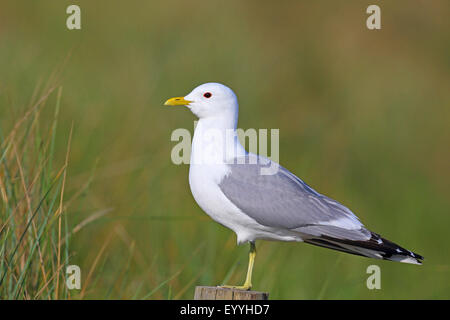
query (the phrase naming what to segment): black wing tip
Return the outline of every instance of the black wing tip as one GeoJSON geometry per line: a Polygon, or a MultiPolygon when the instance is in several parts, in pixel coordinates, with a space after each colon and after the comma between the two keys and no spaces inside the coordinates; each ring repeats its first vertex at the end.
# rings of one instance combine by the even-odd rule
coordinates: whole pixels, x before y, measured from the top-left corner
{"type": "Polygon", "coordinates": [[[371,232],[372,236],[370,240],[376,241],[380,245],[380,249],[383,259],[402,262],[415,264],[422,265],[424,258],[422,255],[413,252],[402,247],[391,241],[386,239],[375,233],[371,232]]]}
{"type": "Polygon", "coordinates": [[[389,240],[383,238],[378,234],[371,232],[371,238],[367,240],[358,240],[338,239],[331,237],[323,236],[319,239],[311,239],[304,241],[309,243],[352,254],[359,255],[371,258],[375,258],[405,263],[420,265],[423,263],[424,257],[409,250],[405,249],[389,240]],[[368,253],[360,250],[353,250],[352,247],[356,248],[367,249],[368,253]],[[343,245],[348,245],[345,247],[341,246],[343,245]],[[378,254],[373,254],[374,251],[378,254]]]}
{"type": "Polygon", "coordinates": [[[383,255],[383,259],[386,260],[404,263],[419,265],[422,265],[423,263],[423,257],[418,258],[420,257],[409,255],[404,255],[398,254],[400,255],[384,256],[383,255]]]}

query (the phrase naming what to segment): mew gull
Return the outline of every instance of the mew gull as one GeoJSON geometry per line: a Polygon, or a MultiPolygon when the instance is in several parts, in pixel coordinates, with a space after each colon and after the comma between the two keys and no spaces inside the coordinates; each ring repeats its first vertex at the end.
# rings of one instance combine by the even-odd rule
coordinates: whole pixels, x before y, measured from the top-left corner
{"type": "Polygon", "coordinates": [[[369,231],[350,210],[338,202],[315,191],[299,178],[283,167],[264,157],[247,152],[240,143],[237,135],[238,105],[236,96],[230,88],[218,83],[206,83],[197,87],[186,96],[171,98],[164,103],[169,106],[187,106],[199,119],[193,136],[189,175],[189,183],[194,199],[203,210],[213,219],[236,233],[238,244],[250,242],[250,249],[247,276],[243,286],[222,286],[247,290],[251,288],[252,270],[256,253],[255,240],[259,239],[303,242],[361,256],[415,264],[421,264],[422,256],[405,249],[373,232],[369,231]]]}

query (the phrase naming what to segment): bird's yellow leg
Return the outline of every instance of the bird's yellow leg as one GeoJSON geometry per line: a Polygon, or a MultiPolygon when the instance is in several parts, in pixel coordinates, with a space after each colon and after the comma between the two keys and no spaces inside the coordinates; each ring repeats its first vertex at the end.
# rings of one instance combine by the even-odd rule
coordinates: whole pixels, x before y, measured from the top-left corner
{"type": "Polygon", "coordinates": [[[238,286],[222,285],[219,287],[226,288],[230,288],[244,290],[250,290],[252,286],[251,280],[252,278],[252,272],[256,255],[256,247],[254,242],[250,242],[249,260],[248,269],[245,282],[242,286],[238,286]]]}

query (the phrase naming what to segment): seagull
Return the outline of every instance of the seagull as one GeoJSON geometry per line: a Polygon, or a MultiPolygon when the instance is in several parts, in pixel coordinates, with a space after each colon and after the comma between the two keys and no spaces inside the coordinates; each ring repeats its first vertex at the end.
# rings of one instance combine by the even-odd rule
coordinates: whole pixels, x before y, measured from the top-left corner
{"type": "Polygon", "coordinates": [[[184,97],[175,97],[167,100],[163,105],[170,106],[186,106],[199,120],[196,126],[193,139],[189,171],[189,183],[192,194],[197,203],[212,219],[235,232],[238,244],[250,243],[248,271],[243,286],[233,286],[223,285],[219,287],[249,290],[252,286],[252,274],[256,253],[255,240],[297,241],[366,257],[416,264],[421,264],[423,259],[421,255],[411,252],[367,229],[352,211],[340,203],[316,191],[295,175],[277,163],[265,157],[247,152],[239,141],[236,129],[238,120],[238,101],[234,92],[226,86],[218,83],[206,83],[197,87],[184,97]]]}

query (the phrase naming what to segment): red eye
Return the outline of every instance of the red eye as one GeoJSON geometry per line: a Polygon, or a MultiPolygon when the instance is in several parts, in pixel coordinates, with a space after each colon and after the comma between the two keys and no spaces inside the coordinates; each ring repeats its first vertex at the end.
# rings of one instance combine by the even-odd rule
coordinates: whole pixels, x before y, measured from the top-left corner
{"type": "Polygon", "coordinates": [[[213,95],[209,92],[205,92],[207,93],[204,93],[204,97],[207,98],[209,98],[213,95]]]}

